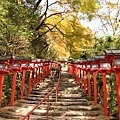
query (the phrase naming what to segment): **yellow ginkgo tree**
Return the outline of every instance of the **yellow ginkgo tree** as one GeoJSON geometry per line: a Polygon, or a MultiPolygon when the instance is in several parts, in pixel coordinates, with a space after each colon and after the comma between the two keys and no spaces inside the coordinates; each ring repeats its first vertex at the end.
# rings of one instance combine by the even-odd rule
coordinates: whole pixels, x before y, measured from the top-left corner
{"type": "Polygon", "coordinates": [[[51,46],[55,46],[53,47],[57,49],[55,49],[59,55],[59,57],[71,57],[75,59],[78,59],[81,53],[86,50],[91,48],[93,45],[93,35],[90,29],[83,27],[78,20],[77,17],[71,14],[71,16],[65,16],[64,20],[61,16],[54,16],[46,21],[46,24],[49,23],[53,24],[51,25],[56,25],[56,30],[55,28],[52,32],[48,32],[48,34],[47,34],[51,39],[51,46]]]}

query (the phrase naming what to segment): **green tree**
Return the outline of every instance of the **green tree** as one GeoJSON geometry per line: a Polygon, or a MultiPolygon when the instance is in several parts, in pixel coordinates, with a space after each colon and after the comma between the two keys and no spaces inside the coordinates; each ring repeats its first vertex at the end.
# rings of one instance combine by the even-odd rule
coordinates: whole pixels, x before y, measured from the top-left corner
{"type": "Polygon", "coordinates": [[[31,8],[27,9],[23,7],[15,2],[3,1],[4,0],[0,1],[0,11],[1,16],[0,21],[0,48],[1,50],[0,54],[3,55],[27,55],[26,51],[27,52],[29,53],[31,52],[29,48],[30,46],[30,40],[33,39],[34,35],[36,34],[34,29],[32,27],[34,26],[35,28],[35,19],[33,18],[37,18],[35,14],[31,14],[32,12],[31,8]]]}

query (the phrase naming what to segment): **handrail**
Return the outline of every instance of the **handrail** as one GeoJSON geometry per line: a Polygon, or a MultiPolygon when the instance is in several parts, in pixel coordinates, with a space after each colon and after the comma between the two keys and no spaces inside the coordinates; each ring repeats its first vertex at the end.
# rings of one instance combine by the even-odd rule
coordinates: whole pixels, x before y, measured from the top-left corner
{"type": "MultiPolygon", "coordinates": [[[[60,84],[60,78],[61,74],[60,72],[57,84],[44,98],[36,104],[34,108],[25,115],[21,120],[26,120],[24,119],[28,118],[28,120],[30,120],[30,116],[36,108],[39,108],[37,107],[41,104],[48,98],[48,103],[49,101],[49,96],[54,92],[52,91],[56,90],[56,103],[58,99],[58,91],[60,84]]],[[[48,120],[48,109],[47,110],[47,120],[48,120]]],[[[49,104],[50,103],[46,104],[49,105],[49,104]]],[[[48,106],[46,107],[48,108],[48,106]]]]}

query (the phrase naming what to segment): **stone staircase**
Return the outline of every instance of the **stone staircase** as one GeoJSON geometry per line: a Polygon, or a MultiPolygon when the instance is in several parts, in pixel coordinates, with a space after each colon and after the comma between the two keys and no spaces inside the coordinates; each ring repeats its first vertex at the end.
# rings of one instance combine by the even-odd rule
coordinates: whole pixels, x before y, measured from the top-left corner
{"type": "MultiPolygon", "coordinates": [[[[95,106],[93,105],[93,101],[88,100],[88,98],[79,87],[75,82],[71,75],[70,75],[65,72],[63,72],[61,78],[60,88],[59,89],[58,100],[57,104],[55,101],[56,97],[56,92],[53,92],[49,98],[49,105],[48,120],[109,120],[109,118],[105,117],[103,114],[103,108],[99,105],[95,106]]],[[[14,105],[13,107],[9,106],[4,107],[0,109],[0,120],[21,120],[38,102],[43,99],[45,95],[47,95],[48,91],[49,93],[57,83],[57,78],[52,80],[48,77],[49,78],[46,78],[44,82],[40,83],[41,84],[37,86],[37,88],[32,90],[31,94],[28,95],[24,97],[24,100],[17,100],[14,105]]],[[[47,115],[47,105],[48,103],[46,99],[38,108],[34,110],[30,117],[30,120],[47,120],[46,113],[47,115]]]]}

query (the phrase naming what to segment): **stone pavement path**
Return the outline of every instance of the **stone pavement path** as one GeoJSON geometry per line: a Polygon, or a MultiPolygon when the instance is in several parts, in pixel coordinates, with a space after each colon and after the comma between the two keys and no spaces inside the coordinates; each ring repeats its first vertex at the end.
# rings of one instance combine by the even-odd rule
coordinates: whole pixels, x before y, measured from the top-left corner
{"type": "MultiPolygon", "coordinates": [[[[56,94],[55,92],[53,93],[52,94],[49,99],[50,103],[48,104],[50,104],[48,116],[48,120],[109,120],[109,118],[105,117],[103,114],[103,109],[100,105],[94,106],[93,105],[93,101],[89,101],[87,98],[87,97],[75,82],[72,76],[67,73],[64,70],[61,76],[61,82],[59,90],[58,98],[58,102],[56,104],[55,101],[56,94]]],[[[50,92],[57,82],[57,79],[50,79],[49,77],[47,78],[46,78],[44,82],[40,83],[37,88],[32,90],[31,94],[27,95],[24,100],[18,100],[16,101],[14,106],[13,107],[9,106],[4,107],[0,109],[0,120],[21,120],[21,118],[29,112],[35,105],[39,101],[49,92],[50,92]]],[[[30,120],[47,120],[46,114],[47,112],[46,107],[47,109],[47,102],[45,101],[32,113],[31,118],[30,120]]]]}

